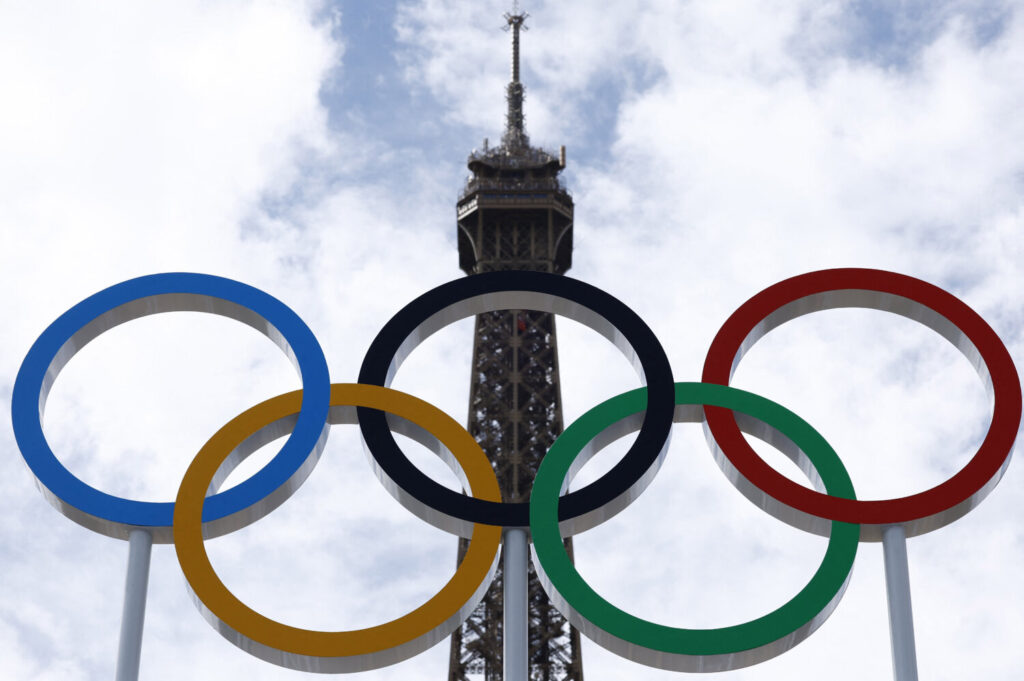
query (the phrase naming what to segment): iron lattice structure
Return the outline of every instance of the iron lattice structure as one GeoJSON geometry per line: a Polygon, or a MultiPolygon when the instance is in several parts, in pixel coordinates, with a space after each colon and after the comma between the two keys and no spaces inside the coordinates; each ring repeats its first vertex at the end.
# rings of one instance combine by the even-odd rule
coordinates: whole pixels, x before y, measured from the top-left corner
{"type": "MultiPolygon", "coordinates": [[[[508,111],[501,144],[496,147],[485,146],[469,155],[468,166],[472,173],[456,206],[460,266],[468,275],[497,270],[531,270],[563,274],[571,265],[573,201],[557,177],[565,165],[564,146],[557,157],[531,145],[525,131],[523,108],[524,89],[519,80],[519,39],[527,15],[517,12],[504,15],[512,34],[512,76],[506,92],[508,111]]],[[[492,461],[506,501],[526,501],[540,460],[563,428],[554,315],[525,309],[480,314],[476,319],[472,361],[468,429],[492,461]]],[[[529,566],[529,676],[536,681],[579,681],[583,679],[579,635],[550,603],[529,566]]],[[[480,606],[451,638],[449,681],[497,681],[502,678],[502,576],[499,562],[498,576],[480,606]]],[[[461,561],[467,542],[461,539],[458,556],[461,561]]],[[[571,540],[566,541],[571,556],[571,540]]]]}

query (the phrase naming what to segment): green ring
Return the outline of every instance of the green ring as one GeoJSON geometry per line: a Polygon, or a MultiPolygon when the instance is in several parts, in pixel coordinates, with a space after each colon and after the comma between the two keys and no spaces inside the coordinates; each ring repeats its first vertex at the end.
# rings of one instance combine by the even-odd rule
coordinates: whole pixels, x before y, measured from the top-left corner
{"type": "MultiPolygon", "coordinates": [[[[715,629],[683,629],[657,624],[626,613],[602,598],[579,575],[566,552],[557,521],[560,490],[573,463],[604,430],[646,409],[646,389],[642,388],[609,399],[581,416],[557,439],[542,462],[534,482],[530,502],[530,523],[537,573],[551,600],[571,623],[595,642],[633,661],[674,671],[725,671],[755,664],[784,652],[808,636],[829,616],[845,591],[858,546],[859,525],[834,521],[823,561],[809,582],[796,596],[771,613],[741,624],[715,629]]],[[[702,405],[724,407],[750,416],[778,431],[795,444],[818,472],[829,495],[855,499],[852,482],[838,455],[817,431],[790,410],[759,396],[727,386],[699,383],[675,383],[676,422],[682,419],[679,405],[702,405]]]]}

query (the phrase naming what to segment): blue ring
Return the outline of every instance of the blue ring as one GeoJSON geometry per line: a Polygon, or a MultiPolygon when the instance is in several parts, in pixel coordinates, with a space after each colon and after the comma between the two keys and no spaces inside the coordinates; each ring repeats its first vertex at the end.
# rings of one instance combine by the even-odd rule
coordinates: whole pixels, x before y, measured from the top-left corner
{"type": "MultiPolygon", "coordinates": [[[[127,320],[163,311],[192,310],[226,315],[260,330],[290,355],[301,375],[304,397],[295,427],[278,453],[256,474],[234,487],[210,497],[204,506],[203,523],[218,521],[248,509],[272,497],[268,510],[284,499],[270,496],[282,488],[296,487],[311,466],[303,466],[322,448],[330,397],[330,379],[324,354],[314,335],[297,314],[281,302],[261,290],[230,279],[195,273],[162,273],[127,280],[95,294],[66,311],[43,332],[30,349],[18,372],[12,395],[12,420],[16,441],[30,469],[48,500],[68,517],[103,534],[124,538],[133,527],[155,531],[154,541],[169,541],[175,503],[130,500],[101,492],[78,479],[60,463],[49,446],[42,429],[41,416],[45,401],[43,392],[73,353],[100,333],[127,320]],[[112,313],[129,303],[136,307],[119,322],[112,313]],[[85,328],[95,322],[106,327],[95,333],[85,328]],[[48,384],[47,375],[56,366],[48,384]]],[[[228,524],[238,528],[254,518],[228,524]]]]}

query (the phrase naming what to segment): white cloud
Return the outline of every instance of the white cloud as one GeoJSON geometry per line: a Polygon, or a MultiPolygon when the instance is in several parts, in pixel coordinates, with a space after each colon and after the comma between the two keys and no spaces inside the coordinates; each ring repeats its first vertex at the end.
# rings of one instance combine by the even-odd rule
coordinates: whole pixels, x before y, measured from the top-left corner
{"type": "MultiPolygon", "coordinates": [[[[677,380],[696,380],[712,335],[732,310],[763,287],[798,272],[843,264],[892,268],[941,284],[983,313],[1021,359],[1022,135],[1024,32],[1018,4],[1006,3],[1002,29],[979,41],[977,28],[994,10],[957,2],[899,16],[902,61],[886,61],[864,47],[851,3],[536,3],[524,46],[528,128],[536,143],[570,143],[570,182],[577,204],[574,274],[632,305],[666,345],[677,380]]],[[[28,346],[53,318],[86,295],[129,276],[168,269],[208,271],[254,283],[297,309],[323,344],[334,380],[354,380],[364,350],[391,313],[430,287],[457,276],[449,161],[424,157],[405,139],[361,139],[344,127],[347,91],[331,102],[333,130],[319,95],[333,68],[344,68],[340,18],[317,6],[230,2],[107,5],[103,8],[6,7],[0,16],[0,222],[6,321],[0,340],[4,395],[28,346]]],[[[737,382],[795,408],[836,444],[864,497],[912,490],[937,481],[972,452],[987,418],[977,379],[963,360],[930,332],[871,313],[837,312],[795,322],[767,337],[742,363],[737,382]]],[[[85,350],[58,380],[46,430],[75,471],[140,495],[168,496],[196,444],[243,406],[298,384],[276,349],[232,323],[183,317],[149,319],[112,332],[85,350]],[[131,453],[149,458],[145,474],[128,474],[131,453]]],[[[322,466],[292,501],[251,529],[209,544],[224,580],[260,608],[309,626],[345,626],[392,615],[428,596],[452,569],[454,543],[399,509],[371,479],[351,428],[339,428],[322,466]]],[[[602,590],[649,617],[699,625],[756,614],[790,592],[821,557],[821,544],[749,508],[718,474],[691,427],[681,427],[668,465],[636,507],[576,543],[581,570],[602,590]]],[[[60,519],[33,490],[8,434],[3,469],[4,597],[0,603],[4,674],[13,678],[108,678],[115,650],[125,546],[60,519]]],[[[1023,482],[1014,465],[994,495],[962,521],[909,544],[922,678],[1009,678],[1023,663],[1015,639],[1023,624],[1012,606],[1024,597],[1014,571],[1024,551],[1017,523],[1023,482]]],[[[498,136],[508,55],[498,6],[435,0],[398,8],[399,63],[416,97],[435,97],[445,119],[430,129],[498,136]]],[[[864,544],[847,597],[818,634],[775,661],[721,677],[739,681],[801,677],[827,668],[836,679],[884,678],[889,668],[880,548],[864,544]]],[[[169,546],[155,548],[142,676],[293,678],[297,676],[239,652],[199,620],[169,546]]],[[[589,332],[559,321],[567,419],[636,382],[628,367],[589,332]]],[[[465,323],[428,341],[400,372],[396,385],[464,418],[470,327],[465,323]]],[[[669,678],[587,645],[583,656],[588,678],[669,678]]],[[[447,673],[447,643],[418,658],[363,678],[437,678],[447,673]]],[[[479,141],[459,138],[456,157],[479,141]]]]}

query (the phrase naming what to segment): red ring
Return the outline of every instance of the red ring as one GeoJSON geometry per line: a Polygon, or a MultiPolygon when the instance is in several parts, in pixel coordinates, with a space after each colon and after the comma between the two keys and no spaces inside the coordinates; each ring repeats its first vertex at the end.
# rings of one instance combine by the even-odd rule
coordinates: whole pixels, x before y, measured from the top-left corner
{"type": "Polygon", "coordinates": [[[945,525],[967,513],[995,486],[1007,466],[1021,418],[1021,389],[1017,371],[1006,348],[988,324],[966,304],[942,289],[909,276],[881,270],[846,268],[812,272],[784,280],[758,293],[735,311],[718,332],[708,351],[702,381],[728,386],[733,372],[745,351],[773,327],[809,312],[840,307],[869,307],[903,314],[938,331],[970,359],[994,398],[992,422],[982,444],[972,459],[955,476],[924,492],[890,500],[853,500],[834,497],[805,487],[782,476],[761,459],[743,437],[731,410],[705,407],[707,422],[713,437],[735,470],[765,496],[759,499],[782,519],[808,530],[814,518],[861,524],[863,539],[879,539],[882,525],[904,524],[908,535],[921,534],[945,525]]]}

